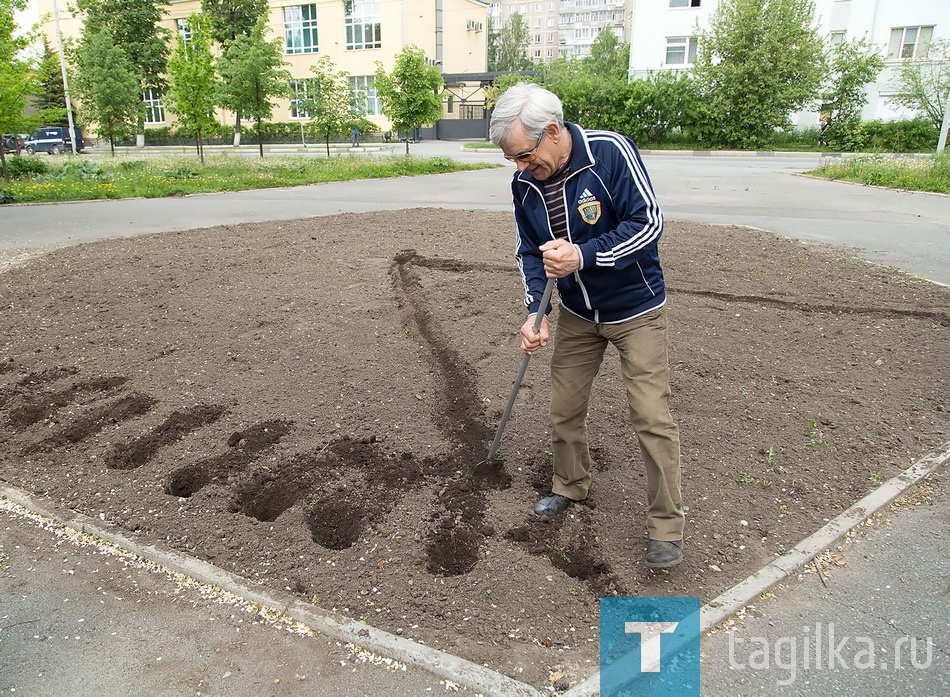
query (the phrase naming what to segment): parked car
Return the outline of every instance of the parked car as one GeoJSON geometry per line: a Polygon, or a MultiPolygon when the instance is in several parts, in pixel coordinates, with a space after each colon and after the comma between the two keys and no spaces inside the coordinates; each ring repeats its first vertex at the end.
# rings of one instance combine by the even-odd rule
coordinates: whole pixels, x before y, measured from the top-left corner
{"type": "Polygon", "coordinates": [[[17,153],[24,148],[25,139],[22,135],[14,134],[2,134],[2,146],[4,153],[17,153]]]}
{"type": "MultiPolygon", "coordinates": [[[[52,126],[47,126],[34,130],[24,145],[27,153],[31,154],[39,152],[46,152],[52,155],[73,149],[68,127],[52,126]]],[[[84,142],[81,130],[77,127],[73,129],[76,136],[76,152],[81,151],[84,147],[84,142]]]]}

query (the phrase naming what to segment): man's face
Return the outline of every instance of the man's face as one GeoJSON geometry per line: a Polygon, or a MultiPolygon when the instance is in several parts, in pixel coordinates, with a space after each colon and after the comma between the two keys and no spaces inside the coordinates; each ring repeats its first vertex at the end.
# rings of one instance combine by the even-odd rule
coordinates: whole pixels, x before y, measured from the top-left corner
{"type": "Polygon", "coordinates": [[[543,132],[540,139],[529,137],[525,132],[522,124],[516,123],[510,133],[503,151],[507,159],[513,159],[519,171],[528,171],[535,179],[542,181],[550,177],[564,160],[558,145],[561,141],[559,127],[555,124],[548,124],[543,132]]]}

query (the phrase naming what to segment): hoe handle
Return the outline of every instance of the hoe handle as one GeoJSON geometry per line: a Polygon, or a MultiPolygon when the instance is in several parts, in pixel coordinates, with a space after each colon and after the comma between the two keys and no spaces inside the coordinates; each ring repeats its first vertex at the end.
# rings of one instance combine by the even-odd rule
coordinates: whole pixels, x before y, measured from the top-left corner
{"type": "MultiPolygon", "coordinates": [[[[521,365],[516,377],[500,422],[486,459],[488,463],[494,462],[504,429],[510,416],[512,409],[530,360],[530,354],[525,354],[522,360],[521,365]]],[[[539,329],[552,294],[555,282],[555,278],[548,278],[546,284],[538,311],[535,318],[534,327],[536,333],[539,329]]]]}

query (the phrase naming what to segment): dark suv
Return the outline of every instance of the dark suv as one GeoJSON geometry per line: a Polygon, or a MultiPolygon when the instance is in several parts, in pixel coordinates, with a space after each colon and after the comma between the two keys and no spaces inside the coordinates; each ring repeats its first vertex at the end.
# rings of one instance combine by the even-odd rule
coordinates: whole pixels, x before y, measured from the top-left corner
{"type": "MultiPolygon", "coordinates": [[[[72,145],[68,127],[49,126],[36,129],[24,144],[27,153],[46,152],[53,155],[66,151],[71,151],[72,145]]],[[[85,147],[81,131],[78,127],[73,129],[76,136],[76,152],[80,151],[85,147]]]]}
{"type": "Polygon", "coordinates": [[[24,141],[22,137],[15,134],[2,134],[2,146],[4,153],[17,153],[24,148],[24,141]]]}

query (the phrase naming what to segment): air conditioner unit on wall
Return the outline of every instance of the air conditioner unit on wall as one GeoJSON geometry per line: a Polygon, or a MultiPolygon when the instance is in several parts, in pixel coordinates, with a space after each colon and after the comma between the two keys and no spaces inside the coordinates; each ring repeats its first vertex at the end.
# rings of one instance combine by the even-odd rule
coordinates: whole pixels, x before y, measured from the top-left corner
{"type": "Polygon", "coordinates": [[[473,20],[467,20],[467,31],[473,31],[477,33],[483,31],[483,23],[473,20]]]}

